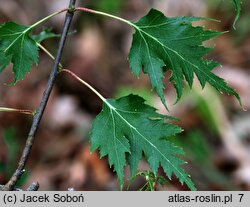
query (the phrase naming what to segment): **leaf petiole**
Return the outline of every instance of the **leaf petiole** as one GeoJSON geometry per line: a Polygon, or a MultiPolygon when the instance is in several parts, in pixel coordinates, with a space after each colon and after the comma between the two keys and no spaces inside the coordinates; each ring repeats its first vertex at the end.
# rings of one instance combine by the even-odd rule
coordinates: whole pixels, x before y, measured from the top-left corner
{"type": "Polygon", "coordinates": [[[34,114],[34,112],[30,110],[16,109],[14,108],[0,107],[0,112],[15,112],[24,114],[31,115],[33,116],[34,114]]]}
{"type": "Polygon", "coordinates": [[[68,8],[64,8],[66,9],[63,9],[59,11],[53,13],[48,16],[47,16],[44,18],[38,21],[32,25],[28,28],[28,31],[31,30],[42,23],[55,16],[64,12],[68,11],[68,8]]]}
{"type": "Polygon", "coordinates": [[[38,42],[36,42],[36,45],[42,50],[53,60],[55,60],[55,57],[42,45],[38,42]]]}
{"type": "MultiPolygon", "coordinates": [[[[42,45],[38,42],[36,42],[36,45],[42,50],[53,60],[55,60],[55,57],[42,45]]],[[[59,68],[63,68],[62,64],[60,62],[59,64],[59,68]]]]}
{"type": "Polygon", "coordinates": [[[78,81],[82,84],[86,86],[92,91],[104,102],[108,104],[107,100],[95,89],[89,84],[85,81],[81,79],[81,78],[71,71],[67,69],[63,69],[61,70],[60,71],[60,72],[64,72],[69,74],[78,81]]]}
{"type": "Polygon", "coordinates": [[[98,11],[83,7],[78,7],[74,9],[76,10],[74,11],[81,11],[89,13],[91,13],[104,16],[112,18],[118,20],[127,24],[133,27],[135,27],[135,25],[131,22],[130,21],[114,15],[109,14],[104,12],[98,11]]]}

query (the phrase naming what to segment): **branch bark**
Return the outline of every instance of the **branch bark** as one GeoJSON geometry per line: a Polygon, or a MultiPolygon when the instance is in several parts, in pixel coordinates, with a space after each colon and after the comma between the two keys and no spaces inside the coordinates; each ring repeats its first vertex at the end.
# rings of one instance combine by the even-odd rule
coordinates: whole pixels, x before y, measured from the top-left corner
{"type": "MultiPolygon", "coordinates": [[[[39,183],[32,183],[25,191],[37,191],[39,187],[39,183]]],[[[23,189],[17,188],[13,188],[13,191],[24,191],[23,189]]],[[[4,185],[0,185],[0,191],[2,191],[3,190],[5,186],[4,185]]]]}
{"type": "Polygon", "coordinates": [[[56,56],[50,76],[45,90],[41,101],[38,109],[33,119],[33,121],[26,142],[25,146],[23,150],[22,155],[18,164],[18,166],[15,172],[10,179],[7,184],[3,187],[2,191],[8,191],[13,190],[17,182],[23,174],[26,162],[27,162],[29,156],[35,139],[35,135],[39,125],[45,109],[51,93],[55,80],[56,77],[58,73],[58,68],[62,54],[64,46],[72,19],[74,15],[74,9],[73,9],[75,6],[76,0],[70,0],[68,12],[67,12],[64,24],[63,29],[56,56]]]}
{"type": "MultiPolygon", "coordinates": [[[[0,185],[0,191],[3,191],[5,186],[4,185],[0,185]]],[[[13,188],[13,191],[22,191],[22,189],[17,188],[13,188]]]]}

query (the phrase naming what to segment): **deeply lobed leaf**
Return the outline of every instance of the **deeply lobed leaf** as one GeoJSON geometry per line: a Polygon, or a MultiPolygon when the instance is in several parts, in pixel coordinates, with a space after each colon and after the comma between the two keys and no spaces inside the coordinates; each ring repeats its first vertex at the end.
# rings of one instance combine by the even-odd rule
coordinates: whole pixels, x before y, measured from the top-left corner
{"type": "Polygon", "coordinates": [[[8,22],[0,26],[0,73],[11,63],[13,63],[14,83],[24,78],[25,74],[29,72],[32,64],[38,62],[38,48],[35,41],[29,37],[30,30],[28,26],[20,25],[13,22],[8,22]]]}
{"type": "Polygon", "coordinates": [[[169,123],[165,123],[166,120],[173,118],[158,114],[154,108],[144,103],[144,99],[135,95],[131,95],[115,100],[109,99],[104,104],[101,112],[94,121],[91,133],[91,150],[93,151],[99,148],[101,157],[108,155],[109,164],[115,168],[121,187],[124,182],[124,167],[126,164],[126,155],[131,172],[131,178],[135,175],[138,165],[138,163],[142,158],[143,153],[149,165],[155,175],[160,165],[162,166],[166,174],[170,179],[173,173],[177,176],[181,183],[186,183],[193,191],[195,188],[189,176],[181,167],[184,162],[177,157],[183,153],[182,149],[175,146],[167,140],[167,138],[181,132],[181,128],[169,123]]]}
{"type": "Polygon", "coordinates": [[[148,14],[135,23],[131,23],[134,27],[136,31],[133,36],[132,44],[129,55],[129,60],[133,73],[137,76],[139,76],[140,70],[149,75],[152,87],[157,89],[156,91],[161,99],[162,103],[166,106],[164,95],[163,73],[171,69],[172,75],[170,80],[173,84],[177,93],[177,102],[182,95],[183,89],[183,81],[186,80],[191,88],[195,74],[198,78],[202,87],[208,82],[219,91],[234,95],[240,102],[240,98],[236,92],[226,84],[224,80],[211,72],[218,64],[213,61],[205,60],[203,57],[211,51],[211,48],[206,48],[202,46],[203,42],[221,34],[222,33],[209,30],[205,30],[201,27],[193,27],[192,22],[200,20],[205,20],[205,18],[189,17],[179,17],[169,18],[164,16],[164,14],[152,8],[148,14]],[[165,70],[162,70],[163,66],[165,70]]]}

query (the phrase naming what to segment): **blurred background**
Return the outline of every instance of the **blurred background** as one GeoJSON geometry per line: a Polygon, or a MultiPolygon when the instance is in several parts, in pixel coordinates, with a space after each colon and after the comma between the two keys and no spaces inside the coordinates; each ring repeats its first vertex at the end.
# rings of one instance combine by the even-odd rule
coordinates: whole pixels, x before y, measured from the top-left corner
{"type": "MultiPolygon", "coordinates": [[[[187,86],[181,101],[174,105],[176,96],[175,92],[166,79],[166,98],[170,111],[170,115],[175,116],[181,120],[177,123],[185,130],[180,136],[171,138],[176,144],[184,148],[186,154],[184,158],[188,163],[184,167],[189,173],[198,190],[250,190],[250,111],[244,111],[234,97],[218,93],[207,84],[203,92],[196,79],[192,91],[187,86]]],[[[119,186],[115,175],[109,167],[106,157],[100,160],[98,152],[90,154],[89,147],[89,133],[93,119],[100,112],[102,103],[93,93],[66,74],[60,74],[57,80],[38,131],[34,145],[24,175],[18,185],[24,188],[37,180],[40,184],[40,190],[66,190],[72,187],[76,190],[119,190],[119,186]]],[[[139,80],[133,76],[128,64],[127,57],[130,47],[133,30],[120,22],[91,14],[77,13],[72,24],[71,31],[77,30],[68,37],[61,63],[93,86],[107,98],[118,97],[132,93],[138,94],[146,99],[149,104],[153,105],[162,113],[167,113],[156,94],[150,88],[150,84],[147,76],[142,75],[139,80]]],[[[241,97],[244,109],[250,109],[250,12],[250,1],[243,0],[242,14],[237,25],[237,30],[233,30],[232,26],[235,13],[232,1],[210,0],[97,0],[78,0],[78,5],[112,13],[130,20],[136,21],[147,13],[151,7],[161,10],[166,16],[189,15],[215,18],[222,22],[201,22],[206,28],[230,32],[204,44],[210,47],[217,47],[208,57],[221,63],[223,66],[213,71],[225,79],[231,87],[235,88],[241,97]]],[[[33,66],[30,74],[25,79],[12,88],[3,84],[12,82],[11,67],[0,75],[0,106],[35,110],[41,99],[53,62],[45,53],[40,52],[40,61],[38,66],[33,66]]],[[[11,113],[0,113],[0,184],[6,183],[14,171],[16,167],[29,130],[32,119],[30,116],[11,113]]],[[[31,24],[49,14],[68,6],[68,0],[46,0],[42,1],[26,0],[0,0],[0,23],[7,21],[14,21],[20,24],[31,24]]],[[[33,33],[38,33],[45,28],[51,28],[54,33],[60,34],[65,14],[61,14],[36,29],[33,33]]],[[[187,190],[187,186],[182,186],[174,177],[172,181],[157,186],[156,190],[187,190]]],[[[126,182],[125,189],[138,190],[145,184],[145,177],[140,176],[130,182],[126,182]]],[[[42,43],[52,54],[56,53],[58,38],[53,38],[42,43]]],[[[149,170],[146,162],[141,160],[138,170],[143,172],[149,170]]],[[[163,170],[159,168],[159,175],[164,176],[163,170]]],[[[125,172],[127,179],[130,171],[126,168],[125,172]]]]}

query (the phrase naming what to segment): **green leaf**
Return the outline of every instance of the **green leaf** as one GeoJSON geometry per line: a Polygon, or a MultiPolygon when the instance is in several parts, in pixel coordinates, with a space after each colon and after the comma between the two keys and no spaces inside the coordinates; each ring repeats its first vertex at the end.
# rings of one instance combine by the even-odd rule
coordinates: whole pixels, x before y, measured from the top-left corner
{"type": "Polygon", "coordinates": [[[189,176],[180,166],[185,163],[176,156],[184,154],[183,150],[175,146],[167,140],[167,138],[181,132],[181,128],[169,123],[165,123],[166,120],[173,118],[158,114],[154,108],[144,103],[144,99],[135,95],[130,95],[116,100],[109,99],[105,101],[101,112],[94,121],[91,133],[91,150],[93,151],[99,148],[101,157],[108,155],[109,164],[114,166],[114,170],[116,171],[121,187],[123,186],[124,180],[124,167],[126,164],[126,155],[131,172],[131,178],[135,175],[138,166],[138,162],[142,159],[142,152],[145,156],[145,158],[155,176],[160,165],[161,165],[167,175],[170,179],[173,173],[174,173],[181,183],[186,183],[191,190],[196,190],[189,176]]]}
{"type": "Polygon", "coordinates": [[[219,35],[223,33],[207,30],[205,30],[201,27],[193,27],[192,22],[200,20],[206,20],[205,18],[191,17],[179,17],[169,18],[164,16],[164,14],[152,8],[148,14],[137,22],[131,24],[135,29],[136,31],[133,36],[132,44],[129,55],[129,60],[133,73],[138,77],[141,69],[144,73],[149,75],[152,87],[157,89],[156,91],[161,99],[162,103],[166,106],[164,95],[163,73],[169,70],[173,71],[170,80],[173,83],[177,93],[177,98],[176,102],[181,98],[183,90],[183,84],[184,78],[188,83],[191,88],[192,86],[195,73],[202,87],[204,87],[207,81],[220,92],[224,91],[225,92],[233,95],[240,101],[239,95],[231,88],[226,84],[224,80],[211,72],[218,65],[217,62],[205,60],[203,57],[211,51],[211,48],[206,48],[202,46],[203,42],[219,35]],[[165,70],[162,70],[163,66],[165,70]]]}
{"type": "Polygon", "coordinates": [[[53,30],[46,28],[48,29],[43,30],[42,32],[36,35],[32,35],[32,40],[33,38],[36,42],[40,43],[45,40],[52,38],[58,37],[62,36],[60,34],[56,34],[51,31],[53,30]]]}
{"type": "Polygon", "coordinates": [[[5,55],[0,49],[0,72],[2,72],[9,64],[11,60],[11,56],[9,56],[5,57],[5,55]]]}
{"type": "Polygon", "coordinates": [[[235,30],[235,26],[240,16],[241,10],[241,0],[233,0],[233,2],[235,6],[236,14],[235,19],[233,25],[233,26],[235,30]]]}
{"type": "Polygon", "coordinates": [[[0,62],[0,73],[11,63],[13,63],[14,83],[18,81],[23,79],[26,73],[30,72],[31,65],[38,62],[38,48],[35,41],[29,37],[30,30],[31,31],[29,26],[19,25],[13,22],[7,22],[7,23],[0,25],[0,57],[1,55],[0,62]]]}

